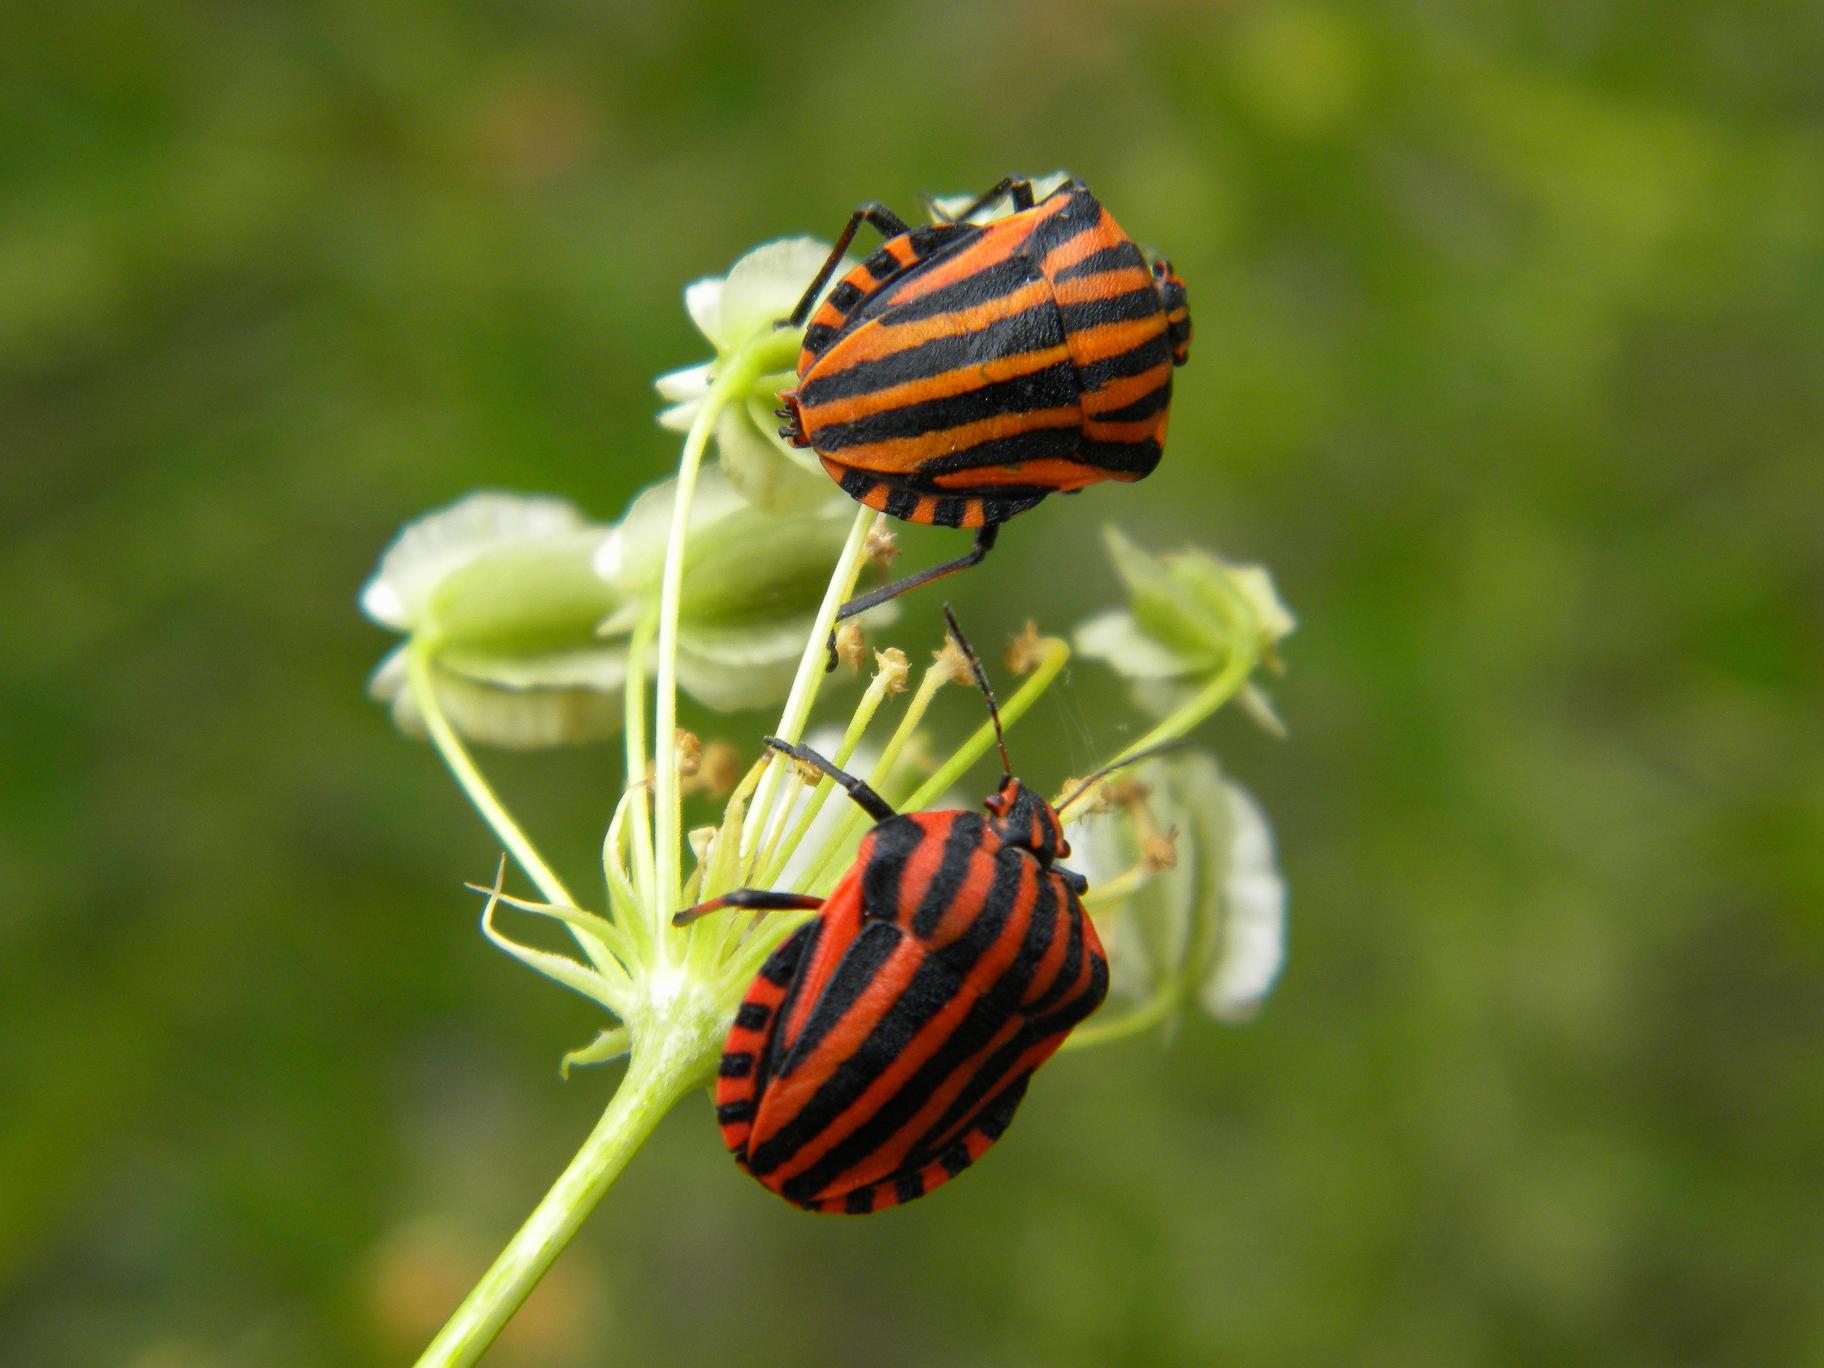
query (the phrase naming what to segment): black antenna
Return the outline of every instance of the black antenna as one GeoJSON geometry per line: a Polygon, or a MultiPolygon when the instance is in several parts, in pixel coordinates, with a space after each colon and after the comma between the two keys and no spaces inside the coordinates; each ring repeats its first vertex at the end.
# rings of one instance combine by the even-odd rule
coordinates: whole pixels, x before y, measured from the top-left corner
{"type": "Polygon", "coordinates": [[[1061,813],[1086,793],[1091,787],[1109,774],[1116,770],[1184,746],[1189,743],[1184,737],[1166,741],[1111,762],[1090,774],[1066,797],[1055,805],[1054,811],[1061,813]]]}
{"type": "Polygon", "coordinates": [[[1011,776],[1011,767],[1005,747],[1003,730],[995,698],[980,660],[964,635],[947,602],[943,607],[943,613],[951,635],[969,663],[975,680],[986,701],[995,732],[997,744],[1003,764],[1004,775],[1011,776]]]}

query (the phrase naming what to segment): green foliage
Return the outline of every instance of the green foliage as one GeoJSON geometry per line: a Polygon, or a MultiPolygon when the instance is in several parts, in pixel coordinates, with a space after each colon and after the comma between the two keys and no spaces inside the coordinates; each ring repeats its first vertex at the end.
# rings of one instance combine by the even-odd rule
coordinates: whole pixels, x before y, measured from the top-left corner
{"type": "MultiPolygon", "coordinates": [[[[378,546],[406,519],[479,486],[557,491],[602,521],[676,461],[650,383],[703,355],[677,292],[770,235],[835,232],[849,208],[1067,164],[1186,278],[1197,332],[1161,470],[1141,487],[1095,489],[1019,520],[963,590],[978,640],[1120,603],[1098,540],[1103,519],[1268,564],[1301,620],[1275,700],[1291,741],[1218,726],[1225,764],[1271,811],[1293,898],[1291,967],[1257,1024],[1237,1033],[1187,1021],[1165,1051],[1143,1040],[1060,1058],[968,1190],[850,1225],[805,1219],[752,1189],[720,1152],[706,1108],[686,1102],[630,1170],[498,1351],[500,1363],[844,1362],[880,1347],[909,1362],[1801,1364],[1824,1357],[1819,976],[1824,967],[1820,631],[1824,312],[1824,140],[1815,100],[1824,22],[1816,5],[1710,6],[930,5],[902,14],[839,6],[144,6],[11,6],[0,83],[0,556],[7,761],[0,776],[6,1047],[0,1058],[0,1358],[37,1364],[394,1363],[416,1350],[595,1119],[612,1071],[558,1078],[552,1061],[598,1020],[488,950],[457,876],[488,881],[498,853],[422,748],[403,745],[360,687],[387,640],[350,609],[378,546]]],[[[607,750],[500,772],[528,826],[568,836],[563,874],[589,888],[616,768],[607,750]]],[[[1120,682],[1085,664],[1028,721],[1057,739],[1027,777],[1052,782],[1119,744],[1120,682]]],[[[938,531],[903,536],[913,565],[955,551],[938,531]]],[[[945,717],[959,734],[980,721],[959,690],[945,717]]],[[[708,735],[752,750],[760,719],[708,735]]]]}

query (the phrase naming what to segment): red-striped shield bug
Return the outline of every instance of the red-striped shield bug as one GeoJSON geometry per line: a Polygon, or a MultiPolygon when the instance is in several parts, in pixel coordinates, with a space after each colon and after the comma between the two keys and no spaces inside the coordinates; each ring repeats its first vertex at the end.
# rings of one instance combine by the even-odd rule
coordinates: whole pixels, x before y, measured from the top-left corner
{"type": "Polygon", "coordinates": [[[962,809],[898,814],[868,785],[808,748],[767,737],[768,745],[827,774],[878,822],[862,839],[855,861],[827,898],[742,888],[676,914],[680,924],[717,909],[814,909],[819,913],[773,950],[747,992],[726,1041],[715,1092],[718,1122],[735,1160],[761,1183],[796,1205],[816,1211],[866,1213],[919,1197],[966,1169],[1005,1131],[1034,1073],[1107,995],[1108,960],[1080,901],[1087,881],[1056,862],[1070,855],[1057,810],[1010,772],[996,704],[982,667],[946,607],[949,629],[970,664],[994,723],[1005,775],[983,814],[962,809]]]}
{"type": "Polygon", "coordinates": [[[1187,359],[1191,329],[1184,285],[1164,259],[1152,264],[1080,180],[1067,180],[1036,204],[1031,181],[1009,176],[951,221],[912,228],[876,202],[857,209],[787,323],[806,328],[795,388],[782,394],[783,437],[814,452],[850,497],[904,521],[975,529],[974,547],[965,555],[844,603],[839,621],[940,576],[978,564],[993,546],[1002,523],[1053,493],[1071,493],[1103,480],[1138,481],[1158,465],[1167,426],[1173,367],[1187,359]],[[888,239],[811,310],[863,221],[888,239]],[[984,225],[966,221],[1005,195],[1013,211],[984,225]]]}

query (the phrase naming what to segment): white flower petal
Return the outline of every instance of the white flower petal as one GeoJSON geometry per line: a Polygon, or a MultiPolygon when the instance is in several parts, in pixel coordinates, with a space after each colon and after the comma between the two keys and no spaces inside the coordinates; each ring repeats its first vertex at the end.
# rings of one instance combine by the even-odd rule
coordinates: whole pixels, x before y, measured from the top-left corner
{"type": "Polygon", "coordinates": [[[658,424],[672,432],[685,433],[690,429],[702,407],[703,399],[695,398],[661,410],[657,417],[658,424]]]}
{"type": "Polygon", "coordinates": [[[583,514],[565,500],[547,496],[525,496],[495,491],[480,491],[408,524],[383,554],[376,575],[363,587],[360,600],[363,611],[382,624],[403,631],[417,625],[434,590],[450,574],[495,547],[522,541],[538,541],[587,526],[583,514]]]}
{"type": "Polygon", "coordinates": [[[1253,1017],[1277,980],[1285,959],[1287,890],[1276,863],[1271,832],[1264,815],[1250,794],[1230,781],[1224,784],[1229,803],[1230,837],[1227,865],[1222,883],[1223,916],[1222,951],[1200,994],[1204,1009],[1221,1020],[1240,1021],[1253,1017]]]}
{"type": "Polygon", "coordinates": [[[591,689],[610,692],[620,689],[626,676],[626,650],[624,644],[603,645],[550,651],[533,654],[504,655],[481,652],[446,651],[438,659],[439,666],[454,675],[479,683],[509,689],[591,689]]]}
{"type": "Polygon", "coordinates": [[[713,375],[714,362],[707,362],[665,373],[655,379],[654,386],[661,397],[675,404],[687,400],[700,398],[709,390],[713,375]]]}
{"type": "Polygon", "coordinates": [[[805,510],[825,502],[836,487],[822,469],[812,470],[800,465],[773,436],[756,425],[774,420],[756,402],[723,411],[716,424],[716,439],[721,468],[730,486],[753,505],[773,514],[805,510]]]}
{"type": "Polygon", "coordinates": [[[700,332],[721,351],[725,350],[720,319],[721,304],[726,282],[721,278],[711,277],[697,280],[685,288],[685,304],[687,311],[700,332]]]}
{"type": "MultiPolygon", "coordinates": [[[[619,694],[591,689],[507,689],[486,685],[440,669],[432,674],[439,705],[453,728],[472,741],[512,749],[537,749],[606,738],[619,732],[624,710],[619,694]]],[[[404,689],[392,698],[391,710],[395,724],[407,735],[423,737],[427,729],[410,691],[404,689]]]]}
{"type": "Polygon", "coordinates": [[[1131,613],[1125,610],[1111,610],[1093,617],[1079,626],[1073,635],[1078,651],[1087,657],[1105,660],[1122,674],[1135,679],[1174,679],[1197,672],[1201,664],[1174,651],[1161,641],[1142,630],[1131,613]]]}
{"type": "MultiPolygon", "coordinates": [[[[720,298],[718,348],[726,354],[788,316],[828,256],[831,245],[806,236],[765,243],[743,256],[731,270],[720,298]]],[[[845,273],[848,264],[844,261],[830,277],[831,285],[845,273]]]]}

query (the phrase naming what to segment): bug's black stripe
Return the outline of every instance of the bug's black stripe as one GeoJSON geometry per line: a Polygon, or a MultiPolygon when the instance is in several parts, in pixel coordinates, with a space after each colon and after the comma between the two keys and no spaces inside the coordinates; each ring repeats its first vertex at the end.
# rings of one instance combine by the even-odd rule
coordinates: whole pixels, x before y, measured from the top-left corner
{"type": "Polygon", "coordinates": [[[954,1177],[968,1168],[972,1160],[965,1146],[959,1142],[945,1150],[939,1160],[950,1177],[954,1177]]]}
{"type": "Polygon", "coordinates": [[[1035,1019],[1054,1008],[1073,990],[1082,971],[1085,948],[1082,917],[1069,918],[1069,936],[1063,961],[1054,978],[1043,994],[1026,1008],[1027,1013],[1035,1019]]]}
{"type": "Polygon", "coordinates": [[[1157,466],[1162,451],[1156,438],[1149,437],[1138,441],[1117,441],[1087,440],[1082,442],[1072,457],[1081,463],[1112,472],[1148,474],[1157,466]]]}
{"type": "Polygon", "coordinates": [[[886,920],[869,923],[843,952],[840,961],[806,1019],[788,1054],[779,1064],[775,1077],[789,1076],[801,1062],[813,1052],[826,1034],[839,1023],[898,946],[904,935],[896,925],[886,920]]]}
{"type": "Polygon", "coordinates": [[[872,1187],[868,1187],[849,1194],[845,1200],[844,1210],[849,1214],[868,1214],[873,1210],[872,1187]]]}
{"type": "Polygon", "coordinates": [[[1101,226],[1101,205],[1085,190],[1080,189],[1071,195],[1071,203],[1042,220],[1035,229],[1032,246],[1036,254],[1041,257],[1048,255],[1083,234],[1095,231],[1101,226]]]}
{"type": "Polygon", "coordinates": [[[726,1078],[746,1078],[751,1074],[755,1061],[752,1053],[743,1051],[739,1052],[730,1052],[724,1053],[718,1066],[718,1076],[726,1078]]]}
{"type": "Polygon", "coordinates": [[[1127,351],[1092,362],[1079,368],[1079,379],[1086,392],[1097,390],[1111,380],[1138,375],[1170,361],[1172,354],[1167,334],[1162,331],[1127,351]]]}
{"type": "Polygon", "coordinates": [[[984,525],[1001,523],[1041,502],[1053,490],[1040,490],[1035,492],[1013,491],[1015,496],[1009,497],[1009,490],[1004,488],[996,491],[996,497],[979,497],[975,500],[982,508],[984,525]]]}
{"type": "Polygon", "coordinates": [[[968,512],[969,500],[955,497],[942,497],[937,500],[932,511],[932,523],[939,526],[954,527],[961,526],[968,512]]]}
{"type": "Polygon", "coordinates": [[[870,393],[996,359],[1057,346],[1065,339],[1055,303],[1048,299],[970,332],[945,336],[827,373],[822,367],[798,392],[801,405],[809,407],[870,393]]]}
{"type": "Polygon", "coordinates": [[[985,995],[1004,1004],[1011,1010],[1018,1010],[1032,979],[1052,942],[1058,922],[1057,883],[1049,873],[1040,873],[1037,878],[1032,910],[1018,951],[985,995]]]}
{"type": "Polygon", "coordinates": [[[864,260],[863,264],[877,281],[886,281],[904,269],[894,254],[884,245],[864,260]]]}
{"type": "Polygon", "coordinates": [[[789,937],[771,953],[763,964],[760,973],[766,980],[780,987],[789,985],[801,959],[805,948],[812,938],[808,933],[808,927],[814,923],[807,923],[807,927],[789,937]]]}
{"type": "Polygon", "coordinates": [[[1051,279],[1056,283],[1081,279],[1112,271],[1145,267],[1144,259],[1132,242],[1122,242],[1099,250],[1073,264],[1051,272],[1051,279]]]}
{"type": "Polygon", "coordinates": [[[862,876],[861,897],[864,918],[891,918],[899,902],[899,888],[906,862],[926,838],[922,826],[901,816],[879,824],[872,833],[873,846],[862,876]]]}
{"type": "Polygon", "coordinates": [[[820,917],[809,922],[788,937],[769,957],[763,970],[781,974],[786,982],[786,990],[774,1011],[772,1029],[767,1033],[764,1047],[757,1062],[755,1077],[756,1096],[763,1092],[773,1074],[786,1047],[783,1040],[784,1028],[800,988],[800,968],[809,958],[823,932],[824,920],[820,917]]]}
{"type": "MultiPolygon", "coordinates": [[[[1022,902],[1022,885],[1029,871],[1037,875],[1037,866],[1013,849],[1004,848],[997,854],[992,882],[980,910],[956,939],[936,952],[959,978],[967,980],[979,961],[1003,932],[1014,910],[1022,902]]],[[[1035,878],[1035,888],[1043,885],[1043,878],[1035,878]]]]}
{"type": "MultiPolygon", "coordinates": [[[[1044,1036],[1030,1025],[1007,1041],[977,1067],[969,1082],[914,1147],[914,1152],[921,1152],[943,1143],[946,1138],[971,1125],[981,1128],[979,1113],[984,1113],[983,1100],[999,1085],[1021,1056],[1044,1036]]],[[[1006,1116],[1011,1119],[1011,1107],[1006,1116]]]]}
{"type": "Polygon", "coordinates": [[[825,302],[834,308],[846,318],[863,296],[861,290],[851,281],[845,279],[829,292],[825,302]]]}
{"type": "Polygon", "coordinates": [[[903,326],[960,310],[989,304],[1039,278],[1032,260],[1023,250],[915,299],[897,302],[890,296],[877,296],[864,311],[869,317],[878,318],[883,327],[903,326]],[[877,310],[874,306],[877,300],[882,306],[877,310]]]}
{"type": "Polygon", "coordinates": [[[981,846],[984,821],[979,813],[969,812],[960,814],[952,820],[938,865],[910,921],[911,932],[921,940],[928,940],[935,932],[944,914],[954,901],[969,871],[971,854],[981,846]]]}
{"type": "Polygon", "coordinates": [[[771,1011],[765,1004],[745,1002],[737,1009],[735,1025],[744,1030],[763,1031],[772,1016],[771,1011]]]}
{"type": "Polygon", "coordinates": [[[997,1140],[1006,1131],[1030,1083],[1031,1071],[1027,1071],[1007,1086],[985,1107],[973,1126],[991,1141],[997,1140]]]}
{"type": "Polygon", "coordinates": [[[734,1124],[751,1120],[757,1111],[752,1098],[723,1104],[717,1106],[716,1113],[718,1123],[722,1125],[734,1124]]]}
{"type": "Polygon", "coordinates": [[[883,511],[890,516],[901,519],[910,519],[918,504],[920,496],[912,491],[904,489],[894,489],[888,494],[883,511]]]}
{"type": "MultiPolygon", "coordinates": [[[[940,475],[989,466],[1010,465],[1021,461],[1073,456],[1081,444],[1080,426],[1074,424],[1060,427],[1037,427],[1003,437],[992,438],[944,455],[928,459],[907,475],[879,473],[875,478],[888,478],[897,484],[908,481],[916,486],[921,478],[928,481],[940,475]]],[[[1005,495],[1015,490],[1045,492],[1036,486],[1022,488],[1010,484],[967,491],[973,493],[1005,495]]],[[[956,494],[962,492],[932,484],[926,492],[956,494]]]]}
{"type": "Polygon", "coordinates": [[[805,331],[802,347],[814,357],[822,354],[829,346],[838,332],[838,328],[824,323],[812,323],[805,331]]]}
{"type": "Polygon", "coordinates": [[[897,1177],[894,1181],[895,1194],[897,1201],[902,1202],[913,1200],[923,1195],[925,1191],[925,1183],[921,1173],[916,1171],[897,1177]]]}
{"type": "MultiPolygon", "coordinates": [[[[933,1047],[917,1070],[881,1106],[814,1165],[789,1180],[785,1190],[810,1197],[899,1135],[938,1088],[972,1057],[979,1053],[1010,1018],[1007,1003],[984,995],[979,997],[940,1045],[933,1047]]],[[[1031,862],[1009,849],[998,858],[993,881],[979,913],[963,936],[933,954],[926,964],[940,963],[948,968],[950,981],[959,989],[989,947],[998,939],[1019,899],[1022,880],[1031,862]]],[[[822,1092],[805,1110],[810,1113],[822,1100],[822,1092]]],[[[852,1096],[830,1115],[832,1119],[853,1100],[852,1096]]]]}
{"type": "Polygon", "coordinates": [[[1105,324],[1143,319],[1161,313],[1161,304],[1157,291],[1149,284],[1140,288],[1104,298],[1066,305],[1059,310],[1066,333],[1105,324]]]}
{"type": "Polygon", "coordinates": [[[850,447],[900,439],[909,439],[989,419],[1032,411],[1070,407],[1078,402],[1079,388],[1074,368],[1066,359],[1040,370],[940,398],[897,405],[849,422],[827,424],[816,431],[815,440],[818,451],[833,454],[850,447]]]}
{"type": "Polygon", "coordinates": [[[870,473],[859,469],[848,469],[843,475],[839,483],[844,493],[855,499],[860,499],[870,491],[877,482],[876,477],[870,473]]]}
{"type": "MultiPolygon", "coordinates": [[[[898,1135],[946,1079],[969,1058],[983,1049],[1009,1018],[1003,1006],[979,997],[938,1050],[871,1116],[811,1166],[785,1183],[786,1194],[810,1197],[898,1135]]],[[[810,1113],[822,1099],[821,1094],[805,1110],[810,1113]]],[[[840,1108],[829,1113],[830,1120],[840,1113],[840,1108]]],[[[952,974],[951,981],[961,987],[952,974]]]]}
{"type": "MultiPolygon", "coordinates": [[[[765,1175],[789,1161],[801,1147],[828,1127],[892,1062],[930,1019],[939,1013],[961,988],[954,973],[933,957],[920,962],[907,985],[889,1009],[882,1014],[862,1044],[833,1070],[798,1114],[774,1130],[759,1147],[750,1151],[749,1168],[757,1175],[765,1175]]],[[[891,922],[871,923],[849,952],[850,956],[870,934],[898,943],[903,933],[891,922]]],[[[878,968],[851,975],[846,957],[836,979],[848,978],[853,981],[852,997],[870,985],[878,968]]]]}
{"type": "Polygon", "coordinates": [[[1135,400],[1121,407],[1086,415],[1096,422],[1123,422],[1136,421],[1150,417],[1169,406],[1173,387],[1169,373],[1164,381],[1135,400]]]}

